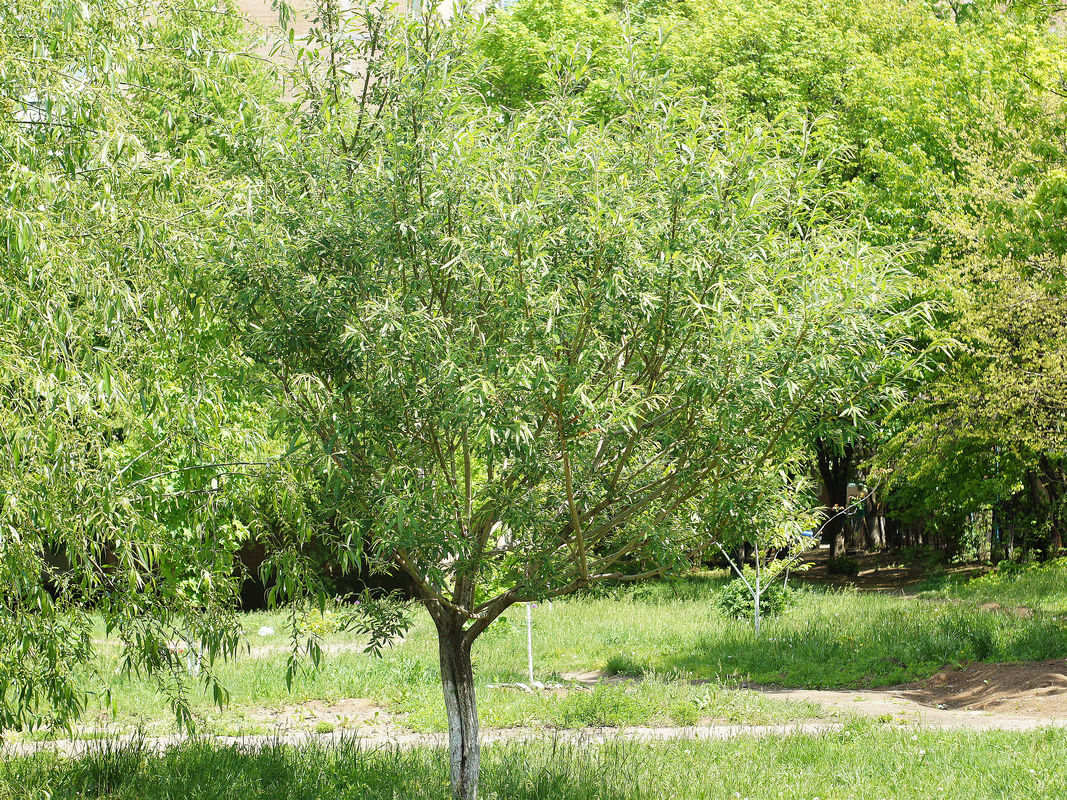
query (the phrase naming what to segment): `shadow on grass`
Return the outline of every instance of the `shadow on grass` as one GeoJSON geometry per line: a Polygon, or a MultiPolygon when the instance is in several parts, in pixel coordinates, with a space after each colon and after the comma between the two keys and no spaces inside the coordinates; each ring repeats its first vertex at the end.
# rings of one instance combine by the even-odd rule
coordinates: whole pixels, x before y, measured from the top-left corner
{"type": "MultiPolygon", "coordinates": [[[[952,797],[1027,797],[1036,800],[1060,800],[1067,795],[1067,773],[1061,768],[1067,733],[1061,730],[972,733],[883,726],[853,722],[839,730],[816,736],[798,734],[776,737],[742,737],[725,741],[680,741],[651,744],[612,742],[601,745],[549,741],[488,747],[483,751],[482,800],[670,800],[743,796],[755,800],[812,797],[892,797],[898,800],[923,800],[945,796],[946,780],[951,780],[952,797]]],[[[70,760],[42,755],[0,762],[0,798],[69,800],[106,797],[112,800],[418,800],[447,800],[446,756],[441,750],[361,750],[347,742],[332,746],[268,747],[256,750],[199,743],[156,754],[138,744],[121,750],[105,745],[85,757],[70,760]]]]}
{"type": "MultiPolygon", "coordinates": [[[[403,750],[392,748],[365,749],[354,740],[336,744],[272,745],[256,748],[191,742],[158,754],[141,742],[121,744],[104,741],[80,757],[68,760],[45,754],[0,763],[0,797],[65,799],[108,798],[115,800],[405,800],[445,800],[449,799],[446,752],[431,749],[403,750]]],[[[619,800],[642,796],[639,788],[653,772],[636,750],[610,746],[598,749],[592,757],[580,746],[548,743],[532,753],[521,748],[488,748],[483,755],[482,782],[488,796],[521,800],[619,800]]]]}
{"type": "Polygon", "coordinates": [[[662,654],[660,666],[731,684],[755,683],[814,688],[857,688],[893,685],[927,677],[947,665],[997,661],[1027,661],[1061,657],[1067,654],[1067,630],[1061,622],[1045,614],[1027,618],[985,612],[969,604],[936,602],[842,592],[805,592],[797,609],[783,616],[765,621],[762,635],[757,638],[748,622],[731,620],[712,632],[700,636],[682,651],[662,654]]]}

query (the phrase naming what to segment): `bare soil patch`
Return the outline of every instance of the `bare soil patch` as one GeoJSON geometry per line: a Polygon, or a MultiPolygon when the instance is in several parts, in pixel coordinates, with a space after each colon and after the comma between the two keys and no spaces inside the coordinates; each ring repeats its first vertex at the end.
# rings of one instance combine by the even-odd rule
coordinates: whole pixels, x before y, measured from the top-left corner
{"type": "Polygon", "coordinates": [[[946,669],[925,680],[883,690],[821,690],[769,688],[756,690],[773,699],[815,702],[829,709],[895,722],[920,724],[947,728],[1024,730],[1039,725],[1067,726],[1067,659],[1055,659],[1038,662],[972,664],[964,669],[946,669]]]}
{"type": "Polygon", "coordinates": [[[1067,659],[1054,659],[1038,662],[998,663],[973,664],[961,670],[946,669],[923,681],[900,687],[896,692],[901,696],[929,706],[987,711],[1045,718],[1067,717],[1067,659]]]}
{"type": "Polygon", "coordinates": [[[356,730],[365,735],[387,735],[398,729],[395,717],[376,703],[362,698],[345,698],[332,703],[315,700],[275,707],[261,707],[249,709],[246,714],[250,720],[269,726],[281,731],[341,729],[356,730]]]}

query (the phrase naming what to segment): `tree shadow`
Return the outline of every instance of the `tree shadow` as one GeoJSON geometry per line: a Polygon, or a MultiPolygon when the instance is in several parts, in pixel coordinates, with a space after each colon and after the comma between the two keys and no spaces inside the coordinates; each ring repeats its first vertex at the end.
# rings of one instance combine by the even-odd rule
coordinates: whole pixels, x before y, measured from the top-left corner
{"type": "Polygon", "coordinates": [[[768,619],[759,638],[744,621],[725,621],[722,626],[687,643],[685,649],[661,655],[659,665],[729,685],[759,684],[819,688],[870,688],[900,684],[929,676],[945,666],[988,661],[1031,661],[1059,657],[1067,651],[1067,630],[1050,617],[1019,618],[1012,615],[985,613],[971,606],[910,601],[905,605],[878,611],[862,606],[836,613],[825,611],[768,619]]]}
{"type": "MultiPolygon", "coordinates": [[[[105,797],[120,800],[388,800],[449,800],[447,754],[444,750],[426,748],[366,747],[354,738],[325,743],[231,745],[195,740],[161,751],[147,740],[95,742],[79,757],[64,758],[45,753],[0,761],[0,796],[39,797],[62,800],[105,797]]],[[[588,743],[553,740],[550,736],[536,743],[490,745],[483,748],[482,796],[526,800],[625,800],[641,796],[640,787],[649,780],[649,767],[635,749],[609,743],[590,749],[588,743]]]]}

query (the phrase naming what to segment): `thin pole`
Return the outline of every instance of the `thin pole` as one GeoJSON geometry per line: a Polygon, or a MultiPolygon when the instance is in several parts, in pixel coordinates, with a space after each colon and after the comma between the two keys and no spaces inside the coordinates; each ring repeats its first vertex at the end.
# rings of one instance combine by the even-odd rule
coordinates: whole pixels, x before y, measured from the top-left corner
{"type": "Polygon", "coordinates": [[[532,603],[526,603],[527,636],[528,654],[528,665],[529,681],[532,686],[534,682],[533,649],[532,648],[532,611],[531,609],[532,603]]]}

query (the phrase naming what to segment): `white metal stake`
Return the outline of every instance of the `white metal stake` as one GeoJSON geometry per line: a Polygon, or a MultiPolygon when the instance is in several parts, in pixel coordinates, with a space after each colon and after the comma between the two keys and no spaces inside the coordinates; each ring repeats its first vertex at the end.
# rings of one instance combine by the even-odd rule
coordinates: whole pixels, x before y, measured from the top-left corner
{"type": "Polygon", "coordinates": [[[529,682],[532,687],[534,680],[533,651],[532,646],[532,611],[531,607],[533,603],[526,603],[527,636],[528,652],[528,662],[529,682]]]}

